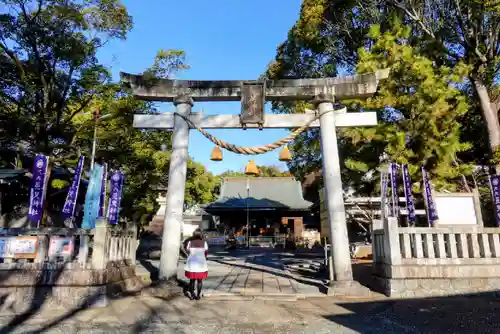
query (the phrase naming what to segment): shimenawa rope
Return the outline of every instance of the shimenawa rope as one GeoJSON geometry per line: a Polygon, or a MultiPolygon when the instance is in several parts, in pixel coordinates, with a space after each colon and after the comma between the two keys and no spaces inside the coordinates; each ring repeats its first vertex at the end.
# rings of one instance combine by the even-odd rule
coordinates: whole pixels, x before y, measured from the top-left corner
{"type": "Polygon", "coordinates": [[[293,140],[301,133],[307,129],[312,123],[320,118],[324,114],[330,112],[334,112],[336,109],[329,109],[331,110],[326,110],[318,114],[312,119],[303,126],[295,130],[288,136],[284,138],[263,146],[249,147],[238,146],[233,144],[228,143],[222,140],[217,138],[210,134],[200,127],[194,124],[186,117],[177,113],[173,113],[179,116],[187,122],[190,127],[197,129],[201,133],[208,139],[216,145],[222,148],[227,150],[238,154],[251,155],[256,155],[263,154],[270,151],[280,148],[282,146],[287,144],[293,140]]]}

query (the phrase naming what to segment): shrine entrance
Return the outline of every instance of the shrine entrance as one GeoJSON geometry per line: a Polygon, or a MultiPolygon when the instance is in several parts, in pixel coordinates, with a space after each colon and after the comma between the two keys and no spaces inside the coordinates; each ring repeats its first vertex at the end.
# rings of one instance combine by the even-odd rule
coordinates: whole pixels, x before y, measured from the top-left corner
{"type": "MultiPolygon", "coordinates": [[[[219,223],[230,236],[234,233],[236,240],[236,247],[284,247],[286,240],[294,239],[295,235],[301,237],[304,229],[303,224],[303,217],[307,216],[313,203],[303,200],[301,183],[290,176],[278,177],[246,177],[226,177],[221,180],[221,187],[219,199],[205,206],[204,210],[208,213],[219,217],[219,223]]],[[[252,165],[252,161],[244,168],[248,172],[252,165]]]]}
{"type": "Polygon", "coordinates": [[[162,241],[162,252],[160,264],[160,279],[176,279],[179,256],[189,142],[189,129],[196,129],[219,148],[246,155],[258,155],[277,149],[291,142],[300,133],[310,128],[320,128],[325,202],[329,215],[330,234],[329,239],[332,246],[331,261],[333,265],[334,280],[330,284],[332,289],[347,289],[358,286],[353,282],[352,269],[347,231],[336,131],[336,127],[372,126],[377,124],[376,112],[349,113],[345,106],[334,102],[349,98],[367,98],[376,92],[379,81],[388,77],[389,69],[367,74],[333,78],[309,79],[292,79],[265,81],[197,81],[154,79],[149,79],[139,75],[121,73],[122,81],[130,87],[135,97],[142,100],[165,102],[173,102],[176,107],[176,112],[156,115],[134,115],[134,127],[141,129],[157,129],[173,131],[172,148],[167,195],[167,202],[162,241]],[[211,135],[207,129],[237,128],[241,129],[254,128],[275,128],[296,129],[285,138],[264,146],[252,147],[243,147],[228,143],[211,135]],[[201,113],[191,113],[195,101],[241,101],[241,115],[205,115],[201,113]],[[264,114],[264,105],[266,101],[288,101],[311,101],[315,109],[301,114],[264,114]]]}

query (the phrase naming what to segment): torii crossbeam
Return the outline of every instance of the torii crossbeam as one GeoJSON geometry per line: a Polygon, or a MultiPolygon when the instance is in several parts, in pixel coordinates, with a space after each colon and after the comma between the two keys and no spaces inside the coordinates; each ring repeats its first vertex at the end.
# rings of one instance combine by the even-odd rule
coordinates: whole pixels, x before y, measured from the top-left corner
{"type": "Polygon", "coordinates": [[[332,245],[332,258],[334,277],[332,284],[349,283],[342,286],[351,286],[353,281],[342,186],[336,131],[336,127],[371,126],[377,124],[376,114],[372,112],[347,113],[345,108],[334,110],[335,99],[356,98],[367,98],[376,92],[379,81],[388,77],[390,70],[382,70],[375,73],[333,78],[311,79],[294,79],[267,81],[188,81],[182,80],[146,79],[141,76],[121,73],[122,81],[131,87],[135,97],[142,100],[173,102],[176,107],[176,114],[170,113],[155,115],[134,115],[134,124],[135,128],[173,130],[172,148],[167,195],[167,205],[164,225],[160,266],[160,278],[168,279],[176,277],[179,253],[188,154],[189,134],[190,125],[182,118],[189,119],[192,125],[205,129],[238,128],[299,128],[318,118],[308,126],[320,128],[326,205],[329,213],[330,234],[329,238],[332,245]],[[300,114],[264,115],[264,102],[278,100],[303,100],[313,102],[317,110],[300,114]],[[194,101],[242,101],[241,115],[205,115],[201,113],[191,113],[194,101]]]}

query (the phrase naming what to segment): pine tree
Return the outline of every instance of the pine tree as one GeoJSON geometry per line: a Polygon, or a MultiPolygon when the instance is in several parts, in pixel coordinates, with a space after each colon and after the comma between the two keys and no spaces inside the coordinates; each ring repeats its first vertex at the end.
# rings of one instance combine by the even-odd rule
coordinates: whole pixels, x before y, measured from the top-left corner
{"type": "Polygon", "coordinates": [[[391,71],[389,79],[380,83],[379,94],[365,101],[356,100],[343,102],[356,109],[377,111],[380,125],[370,128],[354,128],[343,130],[342,134],[346,140],[343,150],[347,169],[354,174],[351,180],[357,184],[357,189],[374,190],[374,178],[366,178],[367,172],[375,176],[378,169],[390,162],[408,164],[414,187],[418,188],[421,180],[421,166],[425,167],[437,189],[457,190],[467,188],[463,176],[472,173],[472,165],[458,162],[457,154],[470,148],[470,143],[460,141],[460,119],[469,111],[465,95],[457,88],[461,81],[467,74],[470,68],[460,63],[453,68],[438,66],[409,45],[410,28],[395,20],[390,31],[381,34],[379,25],[373,25],[369,35],[375,42],[369,50],[360,47],[357,73],[368,73],[380,69],[390,67],[391,71]]]}

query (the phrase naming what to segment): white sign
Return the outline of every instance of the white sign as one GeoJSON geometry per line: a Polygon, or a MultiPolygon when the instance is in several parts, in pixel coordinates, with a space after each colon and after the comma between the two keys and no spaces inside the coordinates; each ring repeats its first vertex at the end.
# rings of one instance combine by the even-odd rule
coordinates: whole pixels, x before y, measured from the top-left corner
{"type": "Polygon", "coordinates": [[[9,245],[8,238],[0,238],[0,258],[12,258],[13,256],[13,255],[9,250],[9,245]]]}
{"type": "Polygon", "coordinates": [[[478,223],[473,194],[460,194],[460,196],[454,196],[451,194],[444,196],[437,194],[434,198],[438,216],[439,218],[438,225],[457,225],[461,226],[472,225],[477,225],[478,223]]]}
{"type": "Polygon", "coordinates": [[[52,237],[50,240],[50,244],[48,254],[49,258],[54,257],[70,257],[73,255],[74,245],[72,237],[52,237]]]}
{"type": "Polygon", "coordinates": [[[226,241],[225,237],[211,237],[213,238],[209,238],[205,241],[207,241],[207,244],[216,245],[225,244],[226,242],[226,241]]]}
{"type": "Polygon", "coordinates": [[[38,237],[0,237],[0,258],[36,258],[38,237]]]}

